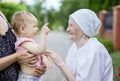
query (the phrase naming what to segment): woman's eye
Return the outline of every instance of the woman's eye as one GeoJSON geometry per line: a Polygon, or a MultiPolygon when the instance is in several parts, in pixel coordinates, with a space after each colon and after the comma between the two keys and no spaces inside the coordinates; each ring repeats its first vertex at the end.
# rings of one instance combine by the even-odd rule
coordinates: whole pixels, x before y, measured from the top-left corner
{"type": "Polygon", "coordinates": [[[73,27],[73,25],[71,24],[68,26],[73,27]]]}
{"type": "Polygon", "coordinates": [[[38,26],[33,26],[34,28],[38,26]]]}

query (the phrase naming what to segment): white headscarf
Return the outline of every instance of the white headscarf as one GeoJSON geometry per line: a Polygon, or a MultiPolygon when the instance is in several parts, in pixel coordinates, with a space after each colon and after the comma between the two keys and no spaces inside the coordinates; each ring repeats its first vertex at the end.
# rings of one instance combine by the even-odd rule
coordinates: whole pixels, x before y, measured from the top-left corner
{"type": "Polygon", "coordinates": [[[90,37],[94,36],[99,33],[99,30],[102,24],[101,23],[101,22],[97,16],[94,12],[88,9],[82,9],[78,10],[71,14],[70,17],[72,17],[78,25],[83,32],[88,36],[90,37]]]}

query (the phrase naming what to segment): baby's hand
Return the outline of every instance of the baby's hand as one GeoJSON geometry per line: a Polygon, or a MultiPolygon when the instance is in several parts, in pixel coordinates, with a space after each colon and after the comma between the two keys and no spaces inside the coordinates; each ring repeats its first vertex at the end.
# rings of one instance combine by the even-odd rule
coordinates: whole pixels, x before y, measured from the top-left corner
{"type": "Polygon", "coordinates": [[[50,29],[48,28],[48,24],[50,23],[45,23],[47,24],[44,24],[41,30],[41,34],[43,34],[47,35],[49,33],[50,29]]]}

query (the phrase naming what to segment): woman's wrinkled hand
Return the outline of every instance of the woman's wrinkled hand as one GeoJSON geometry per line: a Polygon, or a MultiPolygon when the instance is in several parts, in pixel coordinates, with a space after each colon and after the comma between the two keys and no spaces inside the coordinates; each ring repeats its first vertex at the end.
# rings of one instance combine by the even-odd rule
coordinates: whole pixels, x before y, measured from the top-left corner
{"type": "Polygon", "coordinates": [[[50,57],[55,64],[59,67],[61,67],[64,63],[64,62],[58,54],[52,51],[48,50],[47,50],[45,54],[45,55],[50,57]]]}
{"type": "Polygon", "coordinates": [[[51,63],[48,57],[44,55],[42,55],[42,63],[48,68],[50,68],[52,64],[51,63]]]}

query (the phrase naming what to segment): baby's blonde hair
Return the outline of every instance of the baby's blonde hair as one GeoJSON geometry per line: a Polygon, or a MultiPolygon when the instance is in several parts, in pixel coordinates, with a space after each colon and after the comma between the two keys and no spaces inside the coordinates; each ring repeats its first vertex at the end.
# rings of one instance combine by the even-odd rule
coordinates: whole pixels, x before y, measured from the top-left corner
{"type": "Polygon", "coordinates": [[[25,11],[21,11],[19,12],[14,13],[14,15],[13,15],[11,23],[14,31],[16,34],[20,34],[20,31],[19,33],[20,28],[22,25],[26,26],[27,24],[28,23],[29,23],[31,16],[36,23],[37,21],[36,17],[29,12],[25,11]]]}

